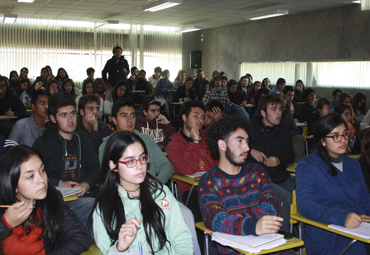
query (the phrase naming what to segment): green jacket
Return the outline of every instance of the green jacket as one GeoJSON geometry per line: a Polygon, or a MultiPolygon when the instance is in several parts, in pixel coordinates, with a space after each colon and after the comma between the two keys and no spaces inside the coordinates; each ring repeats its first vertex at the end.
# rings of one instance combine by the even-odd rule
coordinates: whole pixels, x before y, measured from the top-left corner
{"type": "MultiPolygon", "coordinates": [[[[172,165],[164,155],[152,138],[135,130],[135,134],[137,134],[144,142],[147,148],[148,153],[150,156],[150,161],[148,167],[148,171],[151,175],[155,177],[164,184],[168,182],[174,172],[174,169],[172,165]]],[[[105,146],[110,136],[106,136],[108,137],[103,138],[103,141],[99,148],[99,156],[100,166],[102,163],[103,156],[104,154],[105,146]]]]}
{"type": "MultiPolygon", "coordinates": [[[[163,249],[156,253],[156,255],[172,254],[181,255],[193,255],[193,246],[192,237],[189,229],[184,220],[177,201],[167,187],[163,185],[164,192],[159,196],[160,191],[157,190],[153,197],[158,205],[163,211],[165,215],[165,232],[168,240],[170,241],[171,245],[167,244],[163,249]]],[[[111,246],[111,240],[105,228],[98,206],[97,207],[93,214],[93,231],[96,244],[103,254],[114,253],[121,253],[116,249],[117,241],[111,246]]],[[[126,214],[126,220],[136,217],[143,222],[143,221],[140,209],[140,200],[127,197],[127,192],[118,184],[118,191],[124,206],[126,214]]],[[[148,253],[150,250],[149,245],[146,240],[144,228],[142,227],[137,230],[141,240],[143,251],[148,253]]],[[[136,234],[135,238],[125,253],[130,252],[139,252],[138,237],[136,234]]],[[[152,240],[153,249],[158,250],[158,240],[156,236],[152,236],[151,240],[152,240]]]]}
{"type": "Polygon", "coordinates": [[[50,129],[46,129],[41,136],[36,139],[32,146],[35,149],[39,151],[42,157],[48,177],[53,186],[58,186],[60,181],[75,181],[78,183],[84,182],[88,184],[91,190],[97,183],[100,171],[98,158],[94,151],[91,143],[87,135],[81,131],[75,131],[72,140],[66,140],[58,134],[57,130],[50,129]],[[66,157],[70,149],[72,149],[77,152],[77,160],[76,179],[65,178],[64,174],[67,161],[66,157]]]}

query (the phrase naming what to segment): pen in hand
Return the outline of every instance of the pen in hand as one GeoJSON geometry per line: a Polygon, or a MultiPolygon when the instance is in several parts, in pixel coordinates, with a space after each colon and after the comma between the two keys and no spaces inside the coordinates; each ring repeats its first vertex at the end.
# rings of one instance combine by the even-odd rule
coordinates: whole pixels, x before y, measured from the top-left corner
{"type": "MultiPolygon", "coordinates": [[[[138,241],[139,251],[140,255],[143,255],[143,251],[140,237],[139,233],[139,229],[140,228],[136,227],[137,231],[138,241]]],[[[135,214],[134,216],[137,221],[137,218],[135,214]]]]}
{"type": "MultiPolygon", "coordinates": [[[[279,210],[279,216],[280,218],[282,213],[283,207],[283,202],[281,202],[279,210]]],[[[278,232],[277,230],[276,235],[278,232]]]]}

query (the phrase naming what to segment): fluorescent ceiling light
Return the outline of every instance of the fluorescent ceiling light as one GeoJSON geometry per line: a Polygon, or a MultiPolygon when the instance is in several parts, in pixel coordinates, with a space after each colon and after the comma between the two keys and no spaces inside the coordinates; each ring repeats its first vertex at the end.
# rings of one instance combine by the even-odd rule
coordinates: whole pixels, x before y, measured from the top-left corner
{"type": "Polygon", "coordinates": [[[109,24],[119,24],[119,20],[108,20],[103,22],[97,23],[96,22],[95,28],[96,28],[109,24]]]}
{"type": "Polygon", "coordinates": [[[203,26],[193,26],[189,27],[176,29],[176,32],[180,32],[184,33],[193,31],[202,30],[203,28],[203,26]]]}
{"type": "Polygon", "coordinates": [[[266,12],[259,13],[257,14],[244,16],[245,19],[250,20],[256,20],[270,18],[279,16],[286,15],[289,13],[288,10],[284,10],[279,9],[275,10],[266,12]]]}
{"type": "Polygon", "coordinates": [[[3,23],[11,24],[15,23],[16,20],[18,16],[17,14],[4,14],[3,23]]]}
{"type": "Polygon", "coordinates": [[[159,0],[161,1],[156,1],[142,7],[143,12],[144,11],[147,11],[154,12],[169,8],[170,8],[174,6],[182,4],[182,0],[159,0]]]}
{"type": "Polygon", "coordinates": [[[17,2],[24,3],[32,3],[36,0],[17,0],[17,2]]]}
{"type": "Polygon", "coordinates": [[[361,0],[355,0],[353,1],[352,2],[352,3],[361,4],[361,0]]]}

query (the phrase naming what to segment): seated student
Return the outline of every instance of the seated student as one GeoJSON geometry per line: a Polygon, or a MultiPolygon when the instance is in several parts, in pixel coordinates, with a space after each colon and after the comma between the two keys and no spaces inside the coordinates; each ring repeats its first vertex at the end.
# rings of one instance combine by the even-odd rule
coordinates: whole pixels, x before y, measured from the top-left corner
{"type": "Polygon", "coordinates": [[[20,83],[21,79],[18,75],[17,71],[13,70],[12,70],[9,75],[9,85],[12,89],[16,91],[20,86],[22,84],[20,83]]]}
{"type": "Polygon", "coordinates": [[[56,79],[50,79],[48,83],[46,85],[45,89],[51,93],[49,94],[53,94],[59,91],[59,87],[58,83],[56,79]]]}
{"type": "Polygon", "coordinates": [[[352,99],[350,94],[345,92],[343,92],[339,97],[338,104],[345,104],[349,106],[352,106],[352,99]]]}
{"type": "Polygon", "coordinates": [[[153,87],[152,86],[148,81],[147,83],[146,77],[145,79],[146,74],[145,70],[141,70],[138,75],[135,79],[135,91],[144,91],[141,93],[133,93],[132,98],[133,101],[138,104],[141,104],[144,99],[149,96],[151,92],[153,87]]]}
{"type": "Polygon", "coordinates": [[[16,93],[16,96],[19,98],[23,92],[27,90],[28,87],[30,87],[30,80],[27,78],[22,78],[24,79],[20,80],[20,85],[16,88],[14,89],[16,93]]]}
{"type": "MultiPolygon", "coordinates": [[[[134,129],[136,120],[135,110],[134,106],[135,106],[134,102],[130,99],[120,98],[113,104],[112,111],[112,119],[117,128],[117,131],[129,131],[139,136],[143,140],[148,151],[148,155],[152,158],[148,167],[148,172],[159,181],[164,184],[168,182],[173,173],[173,167],[171,164],[161,151],[152,138],[134,129]]],[[[193,235],[193,244],[196,252],[195,255],[200,254],[199,246],[195,231],[194,217],[189,209],[185,206],[179,203],[182,214],[189,228],[193,235]]],[[[103,159],[106,143],[111,136],[104,138],[99,150],[99,158],[101,165],[103,159]]]]}
{"type": "Polygon", "coordinates": [[[192,77],[188,77],[184,82],[184,84],[178,88],[174,97],[173,102],[180,102],[178,101],[186,102],[190,100],[194,100],[196,99],[196,95],[194,89],[192,88],[193,84],[193,79],[192,77]]]}
{"type": "Polygon", "coordinates": [[[48,81],[49,70],[45,67],[43,67],[40,72],[40,76],[36,77],[36,79],[40,79],[43,80],[44,84],[46,85],[48,81]]]}
{"type": "MultiPolygon", "coordinates": [[[[198,100],[202,100],[204,96],[210,89],[209,81],[204,79],[200,86],[199,91],[197,95],[198,95],[198,100]]],[[[194,82],[195,84],[195,79],[194,82]]]]}
{"type": "Polygon", "coordinates": [[[169,106],[168,104],[171,103],[171,97],[172,93],[167,90],[175,90],[175,89],[172,82],[169,80],[170,74],[169,70],[165,69],[162,74],[163,78],[164,79],[160,79],[157,84],[157,92],[156,92],[158,97],[161,97],[166,99],[165,109],[168,117],[169,115],[170,117],[169,106]]]}
{"type": "MultiPolygon", "coordinates": [[[[249,150],[248,142],[250,131],[250,124],[239,117],[226,117],[208,127],[207,130],[207,143],[212,157],[220,159],[219,163],[201,177],[198,186],[199,205],[204,221],[206,227],[213,231],[237,235],[261,235],[267,233],[276,233],[281,227],[283,219],[277,216],[279,213],[279,201],[266,171],[258,164],[247,164],[247,158],[249,150]],[[217,183],[217,189],[213,188],[217,183]]],[[[218,245],[219,254],[240,254],[226,246],[218,245]]],[[[296,254],[292,251],[287,252],[278,254],[296,254]]]]}
{"type": "Polygon", "coordinates": [[[154,70],[154,74],[148,78],[148,82],[152,85],[153,88],[156,88],[157,87],[157,83],[158,81],[161,77],[162,70],[161,67],[156,67],[154,70]]]}
{"type": "MultiPolygon", "coordinates": [[[[92,94],[98,95],[96,91],[96,87],[94,86],[94,82],[92,79],[88,78],[83,81],[82,94],[82,95],[77,96],[76,100],[75,98],[76,104],[77,107],[79,105],[79,101],[83,95],[92,94]]],[[[101,97],[97,98],[99,99],[98,108],[99,106],[98,116],[101,116],[103,112],[104,102],[104,101],[101,97]]]]}
{"type": "Polygon", "coordinates": [[[268,94],[270,90],[265,88],[261,88],[257,93],[255,97],[255,103],[252,108],[249,108],[250,119],[252,120],[254,116],[257,111],[260,99],[262,97],[268,94]]]}
{"type": "Polygon", "coordinates": [[[286,82],[284,78],[279,78],[276,83],[276,87],[274,89],[270,90],[271,95],[272,94],[276,94],[283,93],[283,89],[284,89],[286,82]]]}
{"type": "Polygon", "coordinates": [[[41,136],[45,129],[45,123],[48,118],[47,108],[48,110],[48,101],[50,94],[49,92],[43,89],[35,91],[32,97],[31,101],[31,105],[33,112],[31,116],[27,117],[17,121],[12,128],[9,138],[10,139],[15,141],[19,144],[23,144],[28,146],[32,146],[37,137],[41,136]]]}
{"type": "Polygon", "coordinates": [[[65,79],[64,79],[61,87],[61,91],[64,91],[71,95],[75,100],[78,96],[76,93],[75,89],[75,85],[72,79],[67,78],[65,79]]]}
{"type": "Polygon", "coordinates": [[[185,81],[187,77],[187,74],[185,70],[179,70],[177,75],[173,83],[173,85],[176,90],[180,87],[185,84],[185,81]]]}
{"type": "MultiPolygon", "coordinates": [[[[358,160],[350,158],[345,155],[347,149],[350,133],[345,122],[340,116],[333,114],[328,114],[320,119],[314,129],[314,142],[317,148],[315,152],[307,157],[299,161],[296,170],[297,203],[299,213],[308,218],[315,221],[344,226],[348,228],[356,228],[363,221],[362,216],[366,215],[370,215],[370,196],[364,180],[358,160]]],[[[338,254],[351,240],[351,239],[307,224],[305,232],[305,244],[307,255],[314,254],[338,254]]],[[[356,242],[345,254],[366,254],[363,242],[356,242]]]]}
{"type": "MultiPolygon", "coordinates": [[[[283,104],[280,95],[274,94],[267,94],[259,100],[258,113],[252,118],[252,135],[250,141],[250,145],[251,151],[248,160],[251,163],[259,163],[263,164],[266,171],[267,171],[280,200],[284,202],[287,205],[291,204],[292,192],[294,188],[294,180],[286,170],[286,166],[294,162],[295,154],[293,147],[290,129],[289,125],[285,121],[281,121],[282,116],[283,104]]],[[[288,231],[289,227],[289,206],[286,206],[281,214],[284,219],[283,228],[284,231],[288,231]]]]}
{"type": "Polygon", "coordinates": [[[291,86],[285,86],[283,90],[283,93],[286,97],[286,107],[290,110],[291,114],[293,117],[295,122],[298,122],[302,123],[303,121],[303,120],[301,116],[301,110],[299,105],[293,100],[294,94],[293,87],[291,86]]]}
{"type": "Polygon", "coordinates": [[[239,81],[238,86],[237,88],[242,97],[242,100],[247,102],[247,96],[250,85],[248,77],[244,76],[242,76],[239,81]]]}
{"type": "Polygon", "coordinates": [[[332,95],[333,99],[330,101],[331,105],[331,113],[334,112],[335,107],[339,104],[339,99],[340,95],[344,92],[340,89],[337,89],[333,91],[332,95]]]}
{"type": "Polygon", "coordinates": [[[37,78],[34,83],[23,92],[19,98],[22,102],[26,108],[31,109],[31,99],[33,95],[35,92],[36,91],[40,89],[45,89],[45,87],[46,83],[40,78],[37,78]]]}
{"type": "Polygon", "coordinates": [[[249,104],[253,104],[254,106],[255,102],[255,97],[258,91],[261,87],[261,83],[259,81],[255,81],[251,87],[251,88],[248,93],[247,96],[247,101],[249,104]]]}
{"type": "Polygon", "coordinates": [[[294,101],[297,102],[303,102],[305,101],[303,96],[305,88],[304,90],[304,84],[302,80],[297,80],[295,84],[294,93],[294,101]]]}
{"type": "Polygon", "coordinates": [[[89,222],[92,224],[96,243],[103,254],[123,252],[147,252],[158,254],[193,254],[192,236],[183,218],[177,201],[167,187],[147,172],[147,164],[152,160],[148,153],[144,141],[134,133],[128,131],[114,133],[108,140],[106,145],[102,163],[102,170],[97,196],[89,222]]]}
{"type": "Polygon", "coordinates": [[[347,128],[351,133],[349,140],[346,154],[358,154],[360,153],[361,145],[361,137],[359,129],[359,125],[357,121],[353,121],[352,110],[352,108],[346,104],[339,104],[334,111],[334,113],[340,116],[347,124],[347,128]]]}
{"type": "Polygon", "coordinates": [[[323,97],[318,100],[316,105],[315,108],[315,113],[310,116],[307,121],[308,135],[312,135],[313,133],[313,128],[315,124],[321,117],[325,116],[331,112],[331,104],[327,98],[323,97]]]}
{"type": "Polygon", "coordinates": [[[209,125],[215,122],[216,122],[222,118],[224,113],[224,108],[221,102],[220,102],[216,100],[212,100],[210,101],[209,101],[205,107],[206,107],[205,117],[204,120],[203,129],[204,129],[209,125]]]}
{"type": "Polygon", "coordinates": [[[109,113],[109,115],[112,111],[112,108],[113,104],[117,99],[122,97],[125,98],[131,98],[130,93],[131,95],[130,91],[129,86],[126,81],[125,81],[122,80],[117,82],[112,91],[108,93],[104,102],[104,110],[103,108],[104,113],[109,113]]]}
{"type": "MultiPolygon", "coordinates": [[[[185,102],[182,106],[178,116],[181,124],[183,125],[181,130],[172,136],[167,148],[169,160],[174,167],[175,172],[182,174],[186,174],[190,175],[198,172],[207,171],[216,165],[218,161],[211,158],[207,150],[206,137],[206,132],[203,128],[205,108],[202,101],[196,100],[185,102]]],[[[196,223],[202,220],[199,210],[196,192],[192,192],[190,198],[188,206],[191,211],[193,212],[196,223]]],[[[177,181],[179,187],[181,192],[183,201],[187,200],[191,186],[183,182],[177,181]]]]}
{"type": "Polygon", "coordinates": [[[144,116],[138,117],[136,122],[135,129],[148,136],[152,137],[155,142],[163,152],[170,140],[170,138],[176,131],[171,125],[171,124],[164,115],[160,114],[160,108],[166,101],[162,98],[155,98],[154,96],[150,96],[143,100],[143,112],[144,116]]]}
{"type": "Polygon", "coordinates": [[[219,101],[226,107],[225,112],[226,115],[240,116],[245,118],[249,121],[249,116],[244,107],[239,107],[235,104],[231,102],[229,98],[227,93],[221,90],[221,80],[219,76],[217,76],[213,78],[214,89],[213,89],[206,93],[202,100],[204,104],[206,104],[211,100],[217,100],[219,101]]]}
{"type": "Polygon", "coordinates": [[[270,90],[272,89],[270,81],[267,77],[262,80],[261,88],[262,88],[270,90]]]}
{"type": "Polygon", "coordinates": [[[87,197],[85,193],[92,190],[96,186],[99,173],[99,162],[87,134],[81,131],[77,130],[77,113],[74,98],[65,91],[60,91],[50,96],[48,103],[48,113],[50,121],[46,122],[46,129],[41,136],[36,139],[32,147],[39,151],[43,159],[48,175],[50,181],[53,186],[72,187],[79,187],[82,191],[78,194],[79,198],[78,200],[67,202],[71,209],[83,223],[86,223],[87,219],[92,207],[94,200],[92,197],[87,197]]]}
{"type": "Polygon", "coordinates": [[[241,105],[245,106],[247,102],[246,100],[243,100],[242,96],[238,89],[237,88],[237,81],[232,79],[230,79],[230,80],[227,84],[228,89],[227,91],[229,98],[231,102],[237,105],[241,105]]]}
{"type": "Polygon", "coordinates": [[[227,92],[228,90],[227,86],[228,80],[229,79],[225,76],[221,76],[220,74],[221,80],[221,87],[224,92],[227,92]]]}
{"type": "Polygon", "coordinates": [[[94,82],[95,78],[94,80],[95,69],[91,67],[90,67],[88,68],[87,68],[86,72],[87,74],[87,78],[85,79],[92,79],[94,82]]]}
{"type": "MultiPolygon", "coordinates": [[[[4,76],[0,76],[0,115],[5,115],[9,117],[17,116],[20,119],[25,117],[27,113],[25,107],[19,99],[13,94],[13,90],[9,86],[8,79],[4,76]]],[[[14,123],[12,120],[6,119],[0,121],[0,134],[8,138],[9,134],[14,123]]]]}
{"type": "Polygon", "coordinates": [[[106,98],[108,92],[104,81],[102,78],[98,78],[94,80],[94,84],[96,93],[98,93],[98,94],[103,100],[104,102],[106,98]]]}
{"type": "Polygon", "coordinates": [[[136,85],[139,72],[138,68],[135,66],[133,66],[130,70],[131,75],[129,79],[127,79],[127,82],[129,86],[131,91],[137,90],[135,89],[136,85]]]}
{"type": "Polygon", "coordinates": [[[0,159],[1,170],[0,173],[0,192],[1,196],[0,200],[3,205],[12,205],[18,207],[1,208],[0,229],[4,230],[4,235],[0,240],[5,254],[73,254],[78,255],[82,252],[88,250],[92,242],[90,236],[76,216],[64,202],[62,196],[51,184],[48,180],[44,165],[37,151],[27,146],[16,146],[7,150],[0,159]]]}
{"type": "Polygon", "coordinates": [[[101,145],[103,138],[109,135],[110,131],[107,125],[103,122],[98,119],[99,113],[99,107],[102,98],[95,94],[87,94],[83,96],[79,99],[78,109],[81,121],[79,127],[80,130],[87,134],[92,145],[94,151],[97,156],[99,152],[99,146],[101,145]]]}
{"type": "Polygon", "coordinates": [[[367,111],[366,110],[366,99],[367,99],[366,95],[362,92],[358,92],[353,96],[352,103],[352,108],[356,117],[358,117],[362,115],[365,115],[367,111]]]}
{"type": "Polygon", "coordinates": [[[306,122],[311,115],[315,113],[316,94],[315,90],[311,89],[313,88],[309,88],[304,91],[304,97],[306,102],[304,104],[300,105],[301,109],[301,116],[303,120],[304,121],[306,122]]]}
{"type": "MultiPolygon", "coordinates": [[[[195,90],[196,94],[202,93],[201,86],[203,83],[205,88],[205,84],[210,84],[207,77],[206,79],[205,74],[203,70],[202,69],[198,69],[197,72],[197,78],[195,78],[193,86],[195,90]],[[208,83],[204,83],[206,81],[207,79],[208,83]]],[[[197,98],[200,100],[202,100],[199,97],[197,98]]],[[[211,87],[210,85],[209,87],[211,87]]]]}

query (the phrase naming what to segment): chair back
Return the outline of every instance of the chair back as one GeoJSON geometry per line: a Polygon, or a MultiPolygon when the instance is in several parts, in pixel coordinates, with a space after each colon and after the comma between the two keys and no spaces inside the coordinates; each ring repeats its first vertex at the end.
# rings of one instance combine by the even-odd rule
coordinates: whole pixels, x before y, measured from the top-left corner
{"type": "MultiPolygon", "coordinates": [[[[296,194],[296,190],[293,190],[292,195],[292,204],[290,206],[290,215],[293,214],[297,213],[298,211],[297,207],[296,194]]],[[[295,220],[290,218],[289,221],[290,224],[294,224],[299,222],[295,220]]]]}

